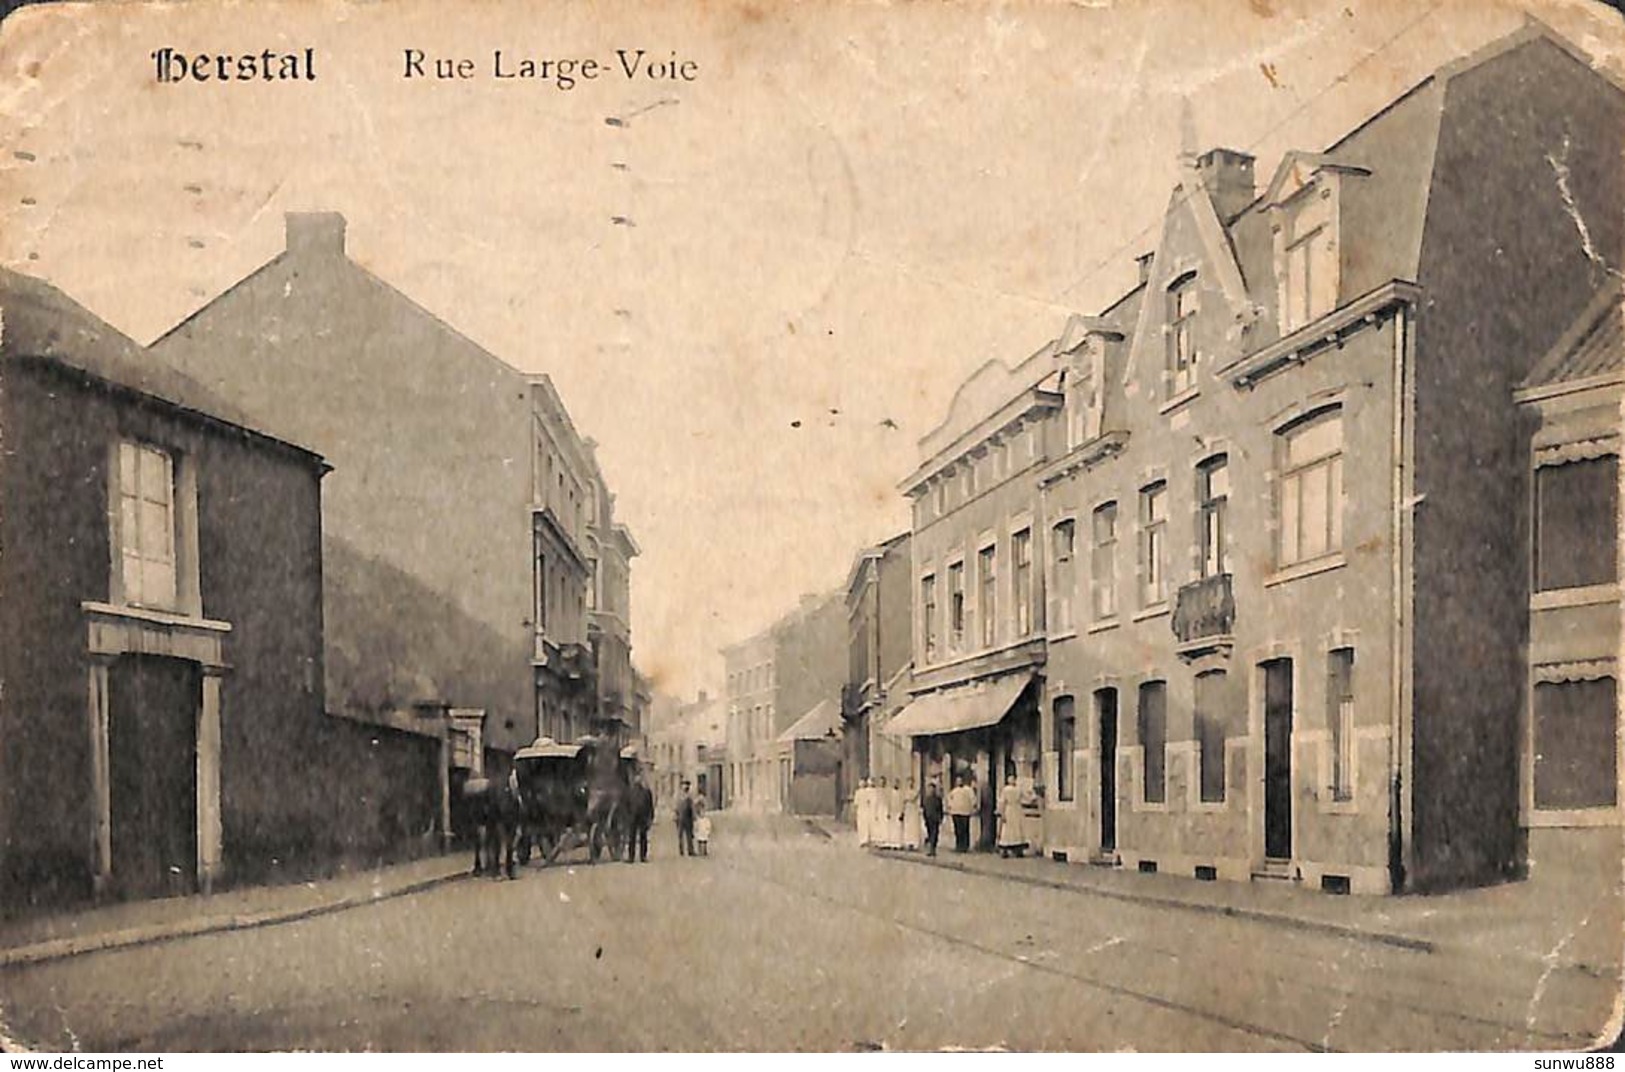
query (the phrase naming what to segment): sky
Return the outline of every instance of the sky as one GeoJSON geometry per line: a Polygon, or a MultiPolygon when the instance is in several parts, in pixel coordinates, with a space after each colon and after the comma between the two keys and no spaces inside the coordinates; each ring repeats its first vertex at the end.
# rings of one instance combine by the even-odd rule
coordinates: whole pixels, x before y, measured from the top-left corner
{"type": "Polygon", "coordinates": [[[951,4],[699,0],[689,3],[199,3],[46,5],[15,12],[0,29],[0,263],[48,279],[142,343],[149,341],[282,250],[284,211],[335,210],[347,216],[350,256],[514,366],[551,375],[582,434],[594,438],[619,511],[644,551],[633,567],[633,659],[667,692],[720,691],[720,647],[762,629],[808,594],[842,587],[855,553],[908,527],[906,504],[897,489],[960,382],[991,357],[1015,364],[1058,333],[1070,313],[1096,313],[1133,283],[1135,256],[1152,248],[1184,149],[1221,145],[1255,153],[1261,186],[1285,150],[1322,148],[1439,66],[1519,27],[1529,11],[1620,72],[1625,34],[1614,11],[1577,0],[1342,0],[1191,0],[951,4]],[[150,52],[165,46],[196,54],[317,49],[313,82],[156,84],[150,52]],[[565,91],[549,80],[491,78],[495,49],[514,70],[521,59],[593,58],[613,70],[565,91]],[[405,79],[405,50],[474,62],[471,80],[405,79]],[[620,51],[693,65],[693,81],[622,76],[620,51]]]}

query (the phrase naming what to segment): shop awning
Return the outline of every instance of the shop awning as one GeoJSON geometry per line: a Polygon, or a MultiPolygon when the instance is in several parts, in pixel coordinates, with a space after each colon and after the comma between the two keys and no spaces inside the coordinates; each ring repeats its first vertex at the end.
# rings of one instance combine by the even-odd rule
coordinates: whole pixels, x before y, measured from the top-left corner
{"type": "Polygon", "coordinates": [[[994,725],[1005,717],[1032,679],[1032,674],[1012,674],[981,684],[922,695],[911,702],[884,727],[884,733],[895,736],[919,737],[953,733],[994,725]]]}

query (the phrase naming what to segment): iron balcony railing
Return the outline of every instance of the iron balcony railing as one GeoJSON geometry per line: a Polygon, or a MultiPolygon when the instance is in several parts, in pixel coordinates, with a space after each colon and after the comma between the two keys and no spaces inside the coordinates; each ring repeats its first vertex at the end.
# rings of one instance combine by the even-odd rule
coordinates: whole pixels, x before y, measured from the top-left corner
{"type": "Polygon", "coordinates": [[[1222,572],[1179,587],[1171,620],[1172,631],[1181,644],[1189,644],[1234,634],[1235,606],[1231,575],[1222,572]]]}

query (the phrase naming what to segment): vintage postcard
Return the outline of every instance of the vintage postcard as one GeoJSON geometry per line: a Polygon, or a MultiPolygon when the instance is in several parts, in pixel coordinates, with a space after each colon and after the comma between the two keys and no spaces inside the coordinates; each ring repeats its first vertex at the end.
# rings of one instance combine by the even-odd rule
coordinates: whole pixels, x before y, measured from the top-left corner
{"type": "Polygon", "coordinates": [[[1618,1039],[1623,981],[1620,437],[1625,379],[1625,18],[1592,0],[1103,0],[523,2],[8,3],[0,31],[0,1031],[6,1049],[140,1055],[222,1051],[1587,1051],[1618,1039]]]}

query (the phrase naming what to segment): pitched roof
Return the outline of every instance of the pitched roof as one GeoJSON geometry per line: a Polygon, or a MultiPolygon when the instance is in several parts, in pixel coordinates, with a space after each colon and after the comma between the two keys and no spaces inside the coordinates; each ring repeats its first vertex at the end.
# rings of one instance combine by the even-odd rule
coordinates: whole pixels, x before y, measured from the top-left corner
{"type": "Polygon", "coordinates": [[[1582,314],[1536,365],[1520,387],[1525,390],[1625,372],[1625,308],[1622,304],[1622,289],[1617,283],[1599,292],[1582,314]]]}
{"type": "Polygon", "coordinates": [[[226,424],[313,454],[309,449],[255,429],[244,413],[197,382],[150,355],[144,348],[56,287],[40,279],[0,267],[0,360],[30,359],[43,360],[201,416],[219,424],[226,424]]]}
{"type": "Polygon", "coordinates": [[[817,740],[831,738],[839,735],[841,727],[840,709],[829,700],[822,700],[777,737],[779,742],[789,743],[801,740],[817,740]]]}

